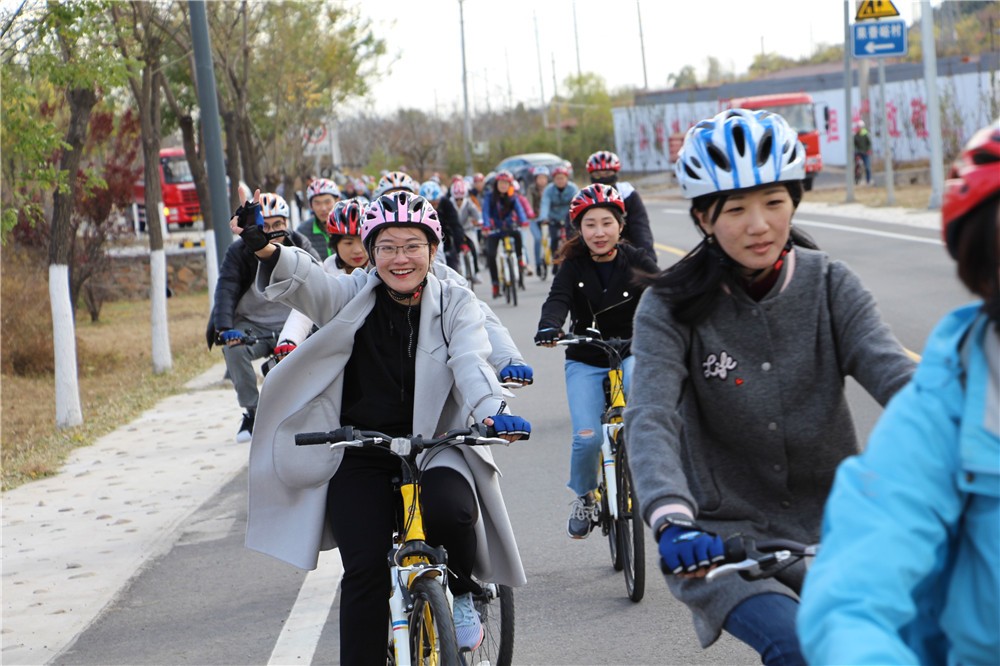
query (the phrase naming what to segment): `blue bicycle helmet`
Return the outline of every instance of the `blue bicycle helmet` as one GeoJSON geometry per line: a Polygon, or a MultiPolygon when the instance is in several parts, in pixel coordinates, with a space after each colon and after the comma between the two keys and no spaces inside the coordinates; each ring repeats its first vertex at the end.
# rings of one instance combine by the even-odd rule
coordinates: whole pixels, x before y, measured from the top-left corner
{"type": "Polygon", "coordinates": [[[439,199],[443,196],[443,190],[440,184],[432,180],[428,180],[421,184],[418,194],[429,201],[435,201],[439,199]]]}

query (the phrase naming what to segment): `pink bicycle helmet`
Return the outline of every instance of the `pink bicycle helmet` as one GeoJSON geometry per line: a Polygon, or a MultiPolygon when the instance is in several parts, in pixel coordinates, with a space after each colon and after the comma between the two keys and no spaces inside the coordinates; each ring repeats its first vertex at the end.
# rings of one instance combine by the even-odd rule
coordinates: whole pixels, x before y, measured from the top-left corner
{"type": "Polygon", "coordinates": [[[419,185],[414,179],[404,172],[398,171],[393,171],[387,173],[381,177],[374,193],[376,199],[387,193],[398,190],[405,190],[416,195],[419,189],[419,185]]]}
{"type": "Polygon", "coordinates": [[[464,199],[467,195],[468,191],[468,187],[463,179],[460,179],[453,181],[450,187],[450,192],[453,199],[464,199]]]}
{"type": "Polygon", "coordinates": [[[552,174],[553,178],[557,175],[563,174],[570,178],[571,173],[569,168],[564,166],[557,166],[552,170],[552,174]]]}
{"type": "Polygon", "coordinates": [[[428,239],[435,244],[440,244],[443,240],[442,227],[436,211],[430,203],[424,198],[406,191],[396,191],[379,197],[368,206],[361,228],[361,238],[366,248],[370,251],[380,227],[417,225],[429,233],[428,239]]]}
{"type": "Polygon", "coordinates": [[[600,170],[607,170],[620,171],[621,167],[621,163],[619,158],[615,153],[604,150],[593,153],[588,159],[586,165],[588,173],[600,170]]]}
{"type": "Polygon", "coordinates": [[[307,200],[311,202],[314,197],[327,194],[334,196],[336,198],[340,198],[341,194],[339,188],[332,180],[324,178],[317,178],[312,181],[307,188],[307,200]]]}

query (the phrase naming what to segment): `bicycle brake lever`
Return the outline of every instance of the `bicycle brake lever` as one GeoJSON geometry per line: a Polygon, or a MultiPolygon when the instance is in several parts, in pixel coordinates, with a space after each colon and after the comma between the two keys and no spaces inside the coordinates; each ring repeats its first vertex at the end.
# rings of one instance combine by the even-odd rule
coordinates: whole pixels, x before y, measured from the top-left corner
{"type": "Polygon", "coordinates": [[[740,562],[725,564],[713,569],[706,574],[705,579],[706,582],[712,582],[716,579],[734,572],[750,572],[755,570],[759,570],[759,563],[755,560],[748,558],[740,562]]]}
{"type": "Polygon", "coordinates": [[[344,448],[359,447],[363,446],[363,440],[354,439],[330,444],[330,450],[335,450],[340,448],[344,448]]]}

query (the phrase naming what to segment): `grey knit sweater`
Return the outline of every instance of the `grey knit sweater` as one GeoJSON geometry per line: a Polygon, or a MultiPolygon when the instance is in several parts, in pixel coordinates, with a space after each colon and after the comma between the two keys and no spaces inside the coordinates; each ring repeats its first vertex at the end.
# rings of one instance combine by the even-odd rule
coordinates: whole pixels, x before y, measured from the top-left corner
{"type": "MultiPolygon", "coordinates": [[[[874,299],[848,267],[821,252],[797,248],[789,256],[773,289],[758,303],[744,293],[721,290],[707,319],[691,328],[675,321],[665,300],[653,288],[645,292],[636,311],[632,349],[636,362],[625,420],[635,490],[646,522],[657,507],[677,503],[688,506],[701,526],[724,537],[739,533],[761,538],[788,538],[808,543],[818,541],[823,508],[838,463],[858,451],[857,439],[844,391],[844,377],[851,375],[883,406],[909,379],[916,367],[881,317],[874,299]]],[[[734,575],[712,583],[667,576],[671,591],[692,609],[696,631],[705,648],[716,640],[730,610],[750,596],[773,591],[797,598],[805,567],[790,568],[776,580],[748,582],[734,575]]]]}

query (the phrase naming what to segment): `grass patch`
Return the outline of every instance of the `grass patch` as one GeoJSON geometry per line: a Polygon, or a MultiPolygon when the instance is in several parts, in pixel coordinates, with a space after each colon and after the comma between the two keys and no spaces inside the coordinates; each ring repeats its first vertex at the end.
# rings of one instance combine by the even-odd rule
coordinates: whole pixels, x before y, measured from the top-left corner
{"type": "Polygon", "coordinates": [[[77,312],[76,328],[80,381],[80,397],[84,423],[76,428],[58,430],[55,426],[55,401],[54,378],[48,373],[24,376],[4,372],[0,386],[2,444],[0,450],[2,465],[2,489],[7,490],[29,481],[54,474],[73,449],[91,444],[100,437],[131,421],[165,397],[180,392],[186,382],[222,360],[221,354],[206,348],[204,334],[208,313],[208,297],[206,293],[176,296],[167,301],[173,368],[168,374],[154,375],[152,371],[150,333],[150,303],[146,301],[121,301],[104,304],[99,322],[92,323],[84,308],[77,312]]]}
{"type": "MultiPolygon", "coordinates": [[[[905,186],[895,186],[894,191],[895,201],[893,207],[921,210],[926,210],[930,199],[931,189],[930,185],[909,185],[905,186]]],[[[854,194],[855,202],[870,207],[887,207],[887,194],[884,187],[872,187],[864,185],[854,187],[854,194]]],[[[846,193],[846,187],[822,187],[805,193],[803,200],[807,202],[814,202],[838,204],[845,203],[846,193]]]]}

